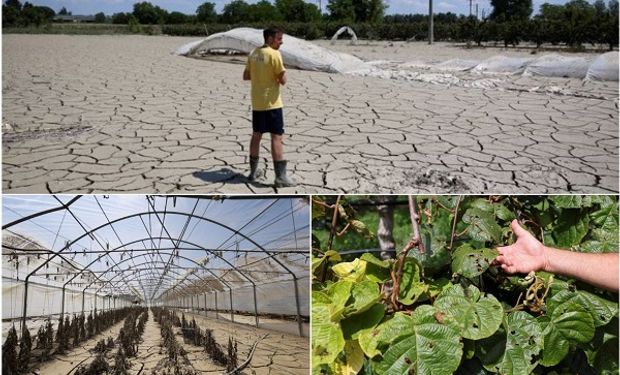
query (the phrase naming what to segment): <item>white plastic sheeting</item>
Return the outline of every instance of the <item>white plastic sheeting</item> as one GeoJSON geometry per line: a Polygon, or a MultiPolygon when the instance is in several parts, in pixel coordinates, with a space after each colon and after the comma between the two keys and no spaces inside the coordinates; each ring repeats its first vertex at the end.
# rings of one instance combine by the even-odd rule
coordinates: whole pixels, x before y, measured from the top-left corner
{"type": "Polygon", "coordinates": [[[528,63],[533,60],[529,58],[505,57],[507,56],[498,55],[487,59],[476,65],[472,70],[480,72],[499,73],[519,74],[524,71],[528,63]]]}
{"type": "Polygon", "coordinates": [[[619,53],[616,51],[612,51],[601,55],[594,59],[587,72],[586,79],[592,80],[619,81],[619,53]]]}
{"type": "Polygon", "coordinates": [[[548,54],[540,57],[530,62],[523,73],[525,75],[533,75],[549,77],[560,77],[583,78],[585,77],[592,59],[581,57],[568,57],[557,54],[548,54]]]}
{"type": "MultiPolygon", "coordinates": [[[[531,76],[585,78],[592,80],[618,81],[618,51],[606,53],[595,58],[566,56],[550,54],[534,58],[526,57],[510,57],[499,55],[481,61],[477,60],[453,59],[438,63],[416,62],[400,62],[398,68],[384,66],[396,63],[388,61],[373,61],[365,62],[354,56],[320,47],[310,42],[287,35],[285,35],[284,43],[280,49],[285,65],[305,70],[331,72],[396,79],[419,80],[433,82],[437,77],[439,83],[454,83],[455,79],[442,75],[430,75],[415,70],[429,70],[443,72],[469,72],[490,74],[527,75],[531,76]]],[[[195,41],[179,47],[174,53],[181,55],[202,55],[214,51],[233,50],[248,54],[255,48],[263,45],[262,30],[247,28],[238,28],[222,33],[214,34],[201,41],[195,41]]],[[[353,32],[345,26],[336,32],[335,37],[346,31],[353,32]]]]}
{"type": "MultiPolygon", "coordinates": [[[[310,42],[285,34],[283,38],[283,45],[279,48],[285,65],[305,70],[335,73],[342,73],[358,69],[364,65],[363,61],[354,56],[329,50],[318,46],[310,42]]],[[[214,34],[201,41],[189,43],[178,48],[175,53],[181,55],[200,55],[215,50],[231,50],[238,51],[248,54],[254,49],[263,45],[263,39],[262,30],[250,28],[237,28],[226,32],[214,34]]]]}
{"type": "Polygon", "coordinates": [[[333,45],[334,43],[340,35],[346,32],[352,37],[351,43],[354,44],[358,41],[356,34],[351,28],[347,26],[344,26],[337,30],[336,33],[332,36],[331,41],[333,45]]]}

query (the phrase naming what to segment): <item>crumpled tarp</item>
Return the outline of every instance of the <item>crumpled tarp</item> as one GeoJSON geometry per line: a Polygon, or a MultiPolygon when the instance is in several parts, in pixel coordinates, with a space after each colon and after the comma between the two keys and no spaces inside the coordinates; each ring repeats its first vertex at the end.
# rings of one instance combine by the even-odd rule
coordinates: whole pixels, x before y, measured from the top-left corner
{"type": "MultiPolygon", "coordinates": [[[[467,71],[479,73],[525,75],[556,77],[584,78],[589,80],[618,81],[618,51],[604,53],[595,58],[566,56],[555,54],[544,55],[536,58],[510,57],[499,55],[482,60],[453,59],[439,63],[401,63],[402,75],[392,67],[383,72],[380,65],[385,65],[383,61],[365,62],[355,56],[330,50],[301,39],[285,34],[284,42],[280,49],[285,65],[305,70],[387,77],[391,77],[411,74],[410,69],[418,66],[424,70],[446,71],[450,72],[467,71]]],[[[212,51],[237,51],[248,54],[255,48],[263,45],[262,30],[250,28],[237,28],[226,32],[211,35],[205,39],[186,44],[176,49],[175,54],[190,56],[202,55],[212,51]]]]}
{"type": "MultiPolygon", "coordinates": [[[[354,56],[329,50],[318,46],[310,42],[285,34],[280,51],[285,65],[305,70],[330,72],[331,73],[343,73],[361,68],[365,65],[362,60],[354,56]]],[[[253,49],[263,45],[263,39],[262,30],[250,28],[237,28],[226,32],[214,34],[201,41],[193,42],[180,47],[174,53],[181,55],[198,55],[213,50],[234,50],[249,54],[253,49]]]]}
{"type": "Polygon", "coordinates": [[[591,59],[582,57],[568,57],[557,54],[549,54],[540,57],[530,62],[527,66],[523,74],[526,75],[533,75],[549,77],[562,77],[583,78],[585,77],[591,62],[591,59]]]}
{"type": "Polygon", "coordinates": [[[612,51],[601,55],[594,59],[587,72],[586,77],[587,80],[594,80],[615,81],[619,81],[619,55],[618,51],[612,51]]]}

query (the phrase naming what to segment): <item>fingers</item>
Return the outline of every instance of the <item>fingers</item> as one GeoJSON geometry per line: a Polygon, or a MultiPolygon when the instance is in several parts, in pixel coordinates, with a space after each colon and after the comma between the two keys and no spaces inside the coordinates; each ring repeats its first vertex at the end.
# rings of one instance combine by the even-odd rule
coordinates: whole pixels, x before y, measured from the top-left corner
{"type": "Polygon", "coordinates": [[[520,225],[516,219],[515,219],[511,222],[511,226],[514,234],[518,237],[520,237],[527,234],[528,232],[520,226],[520,225]]]}
{"type": "Polygon", "coordinates": [[[516,272],[516,270],[514,266],[506,264],[502,264],[501,267],[505,272],[511,274],[516,272]]]}

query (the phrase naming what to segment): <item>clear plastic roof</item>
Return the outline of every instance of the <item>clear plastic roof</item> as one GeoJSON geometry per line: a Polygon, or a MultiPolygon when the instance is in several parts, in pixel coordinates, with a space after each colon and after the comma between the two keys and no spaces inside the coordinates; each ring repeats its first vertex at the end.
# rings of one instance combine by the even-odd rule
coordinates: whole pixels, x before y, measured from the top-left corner
{"type": "Polygon", "coordinates": [[[157,301],[166,293],[195,294],[216,291],[223,291],[274,282],[308,277],[309,215],[308,202],[305,197],[268,197],[97,195],[80,196],[70,195],[4,195],[3,200],[3,275],[9,270],[12,278],[80,290],[110,295],[126,295],[146,303],[157,301]]]}

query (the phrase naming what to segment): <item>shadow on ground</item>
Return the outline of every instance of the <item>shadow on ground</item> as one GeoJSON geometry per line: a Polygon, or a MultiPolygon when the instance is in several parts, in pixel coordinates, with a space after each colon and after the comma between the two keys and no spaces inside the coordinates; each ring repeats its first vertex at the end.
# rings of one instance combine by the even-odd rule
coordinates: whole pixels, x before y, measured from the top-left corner
{"type": "Polygon", "coordinates": [[[265,183],[264,176],[261,176],[260,180],[254,181],[249,181],[246,176],[233,170],[229,168],[222,168],[218,170],[198,171],[193,173],[193,176],[202,180],[206,182],[215,183],[220,183],[224,182],[228,184],[249,184],[260,187],[266,187],[271,186],[271,184],[265,183]]]}

